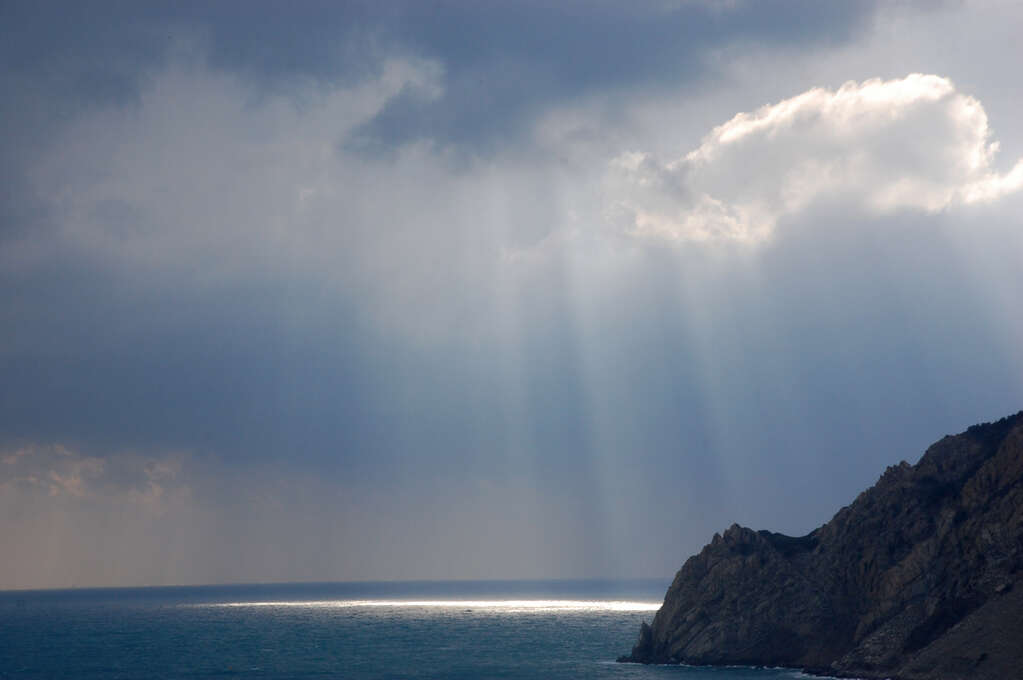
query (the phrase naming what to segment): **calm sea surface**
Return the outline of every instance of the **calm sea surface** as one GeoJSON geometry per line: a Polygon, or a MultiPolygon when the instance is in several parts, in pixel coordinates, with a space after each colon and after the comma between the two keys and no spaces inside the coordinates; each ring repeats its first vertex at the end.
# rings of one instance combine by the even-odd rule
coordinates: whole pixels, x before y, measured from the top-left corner
{"type": "Polygon", "coordinates": [[[655,667],[613,663],[615,657],[630,650],[642,620],[650,621],[668,585],[660,581],[603,582],[539,581],[298,584],[0,592],[0,678],[75,678],[80,680],[127,678],[424,678],[449,679],[520,678],[524,679],[649,678],[748,680],[798,677],[796,671],[655,667]]]}

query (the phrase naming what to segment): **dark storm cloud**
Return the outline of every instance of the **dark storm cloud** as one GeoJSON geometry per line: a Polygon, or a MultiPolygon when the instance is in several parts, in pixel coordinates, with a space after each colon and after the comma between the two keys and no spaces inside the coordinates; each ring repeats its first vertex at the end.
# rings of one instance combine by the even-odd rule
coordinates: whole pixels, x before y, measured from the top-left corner
{"type": "MultiPolygon", "coordinates": [[[[945,175],[941,161],[975,156],[996,139],[978,117],[923,107],[909,131],[870,124],[871,146],[839,125],[792,125],[688,176],[669,163],[740,111],[875,72],[847,71],[841,60],[873,26],[871,3],[680,3],[645,4],[428,3],[144,3],[6,4],[0,11],[4,132],[0,164],[0,544],[19,541],[23,557],[0,576],[0,584],[141,583],[251,579],[666,575],[715,531],[735,521],[795,532],[810,529],[900,457],[914,457],[938,435],[1018,409],[1023,387],[1013,291],[1021,289],[1019,195],[999,159],[945,175]],[[689,225],[699,191],[738,206],[799,198],[768,212],[771,227],[746,243],[649,237],[613,220],[616,206],[689,225]],[[922,184],[940,193],[998,184],[989,201],[897,201],[879,212],[864,205],[881,193],[880,167],[913,198],[922,184]],[[852,148],[870,157],[838,190],[785,173],[795,163],[820,168],[852,148]],[[663,183],[618,182],[614,164],[639,149],[663,183]],[[822,55],[840,62],[825,78],[782,66],[822,55]],[[770,64],[751,75],[734,66],[743,59],[770,64]]],[[[954,83],[950,104],[968,102],[969,83],[954,83]]]]}
{"type": "Polygon", "coordinates": [[[759,2],[749,1],[717,4],[707,2],[581,3],[348,2],[308,2],[288,6],[273,2],[156,2],[8,3],[3,11],[5,27],[0,53],[17,88],[41,89],[50,98],[48,116],[63,118],[90,104],[130,103],[137,98],[140,83],[184,41],[200,41],[211,66],[242,74],[271,89],[291,89],[294,79],[310,78],[321,82],[348,83],[378,74],[382,56],[400,54],[438,60],[445,70],[445,92],[438,100],[426,100],[412,92],[396,98],[363,128],[355,144],[387,147],[424,137],[446,143],[492,146],[496,136],[514,134],[526,119],[553,105],[592,92],[618,88],[630,90],[652,84],[677,85],[716,73],[709,52],[736,42],[786,47],[844,42],[861,30],[872,13],[873,2],[823,3],[809,1],[759,2]]]}
{"type": "Polygon", "coordinates": [[[531,3],[414,3],[397,12],[393,25],[399,44],[411,46],[417,53],[438,59],[446,68],[444,95],[433,101],[411,94],[393,99],[362,131],[355,143],[391,145],[421,139],[487,148],[502,137],[515,136],[524,122],[552,105],[591,93],[621,88],[626,92],[655,84],[675,87],[716,73],[707,50],[723,48],[736,41],[790,45],[844,41],[860,29],[870,13],[872,3],[744,2],[721,6],[700,2],[631,4],[570,2],[557,4],[531,3]]]}

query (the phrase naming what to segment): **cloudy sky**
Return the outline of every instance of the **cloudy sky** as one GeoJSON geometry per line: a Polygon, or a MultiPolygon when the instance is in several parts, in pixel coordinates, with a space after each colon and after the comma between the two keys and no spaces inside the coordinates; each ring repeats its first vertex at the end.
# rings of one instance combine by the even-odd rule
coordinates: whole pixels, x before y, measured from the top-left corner
{"type": "Polygon", "coordinates": [[[648,2],[310,2],[3,2],[0,15],[0,588],[315,580],[669,576],[715,533],[734,522],[801,535],[828,519],[893,462],[916,459],[938,437],[1023,409],[1023,53],[1019,2],[652,1],[648,2]]]}

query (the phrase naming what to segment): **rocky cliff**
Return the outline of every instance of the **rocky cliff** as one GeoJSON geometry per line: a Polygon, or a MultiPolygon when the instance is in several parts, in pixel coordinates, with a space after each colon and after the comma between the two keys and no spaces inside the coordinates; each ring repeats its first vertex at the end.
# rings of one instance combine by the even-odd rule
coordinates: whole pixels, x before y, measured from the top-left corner
{"type": "Polygon", "coordinates": [[[934,443],[915,466],[904,462],[888,469],[874,485],[822,526],[802,538],[732,526],[684,564],[677,574],[651,625],[644,624],[632,654],[619,660],[649,663],[730,664],[800,667],[818,673],[850,677],[930,680],[1023,678],[1023,416],[1022,412],[994,423],[978,425],[934,443]]]}

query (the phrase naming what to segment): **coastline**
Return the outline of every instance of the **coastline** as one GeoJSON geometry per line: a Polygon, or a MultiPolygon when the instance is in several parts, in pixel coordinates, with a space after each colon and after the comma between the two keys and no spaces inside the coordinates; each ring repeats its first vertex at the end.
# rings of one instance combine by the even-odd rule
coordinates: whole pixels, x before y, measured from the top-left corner
{"type": "Polygon", "coordinates": [[[876,483],[813,532],[799,538],[733,524],[682,565],[651,624],[643,623],[633,650],[618,661],[669,662],[682,659],[702,665],[782,666],[801,670],[809,675],[867,680],[944,680],[950,678],[997,680],[1014,675],[1023,663],[1023,586],[1023,533],[1023,411],[997,421],[973,426],[958,435],[944,437],[927,449],[917,464],[902,463],[888,467],[876,483]]]}

